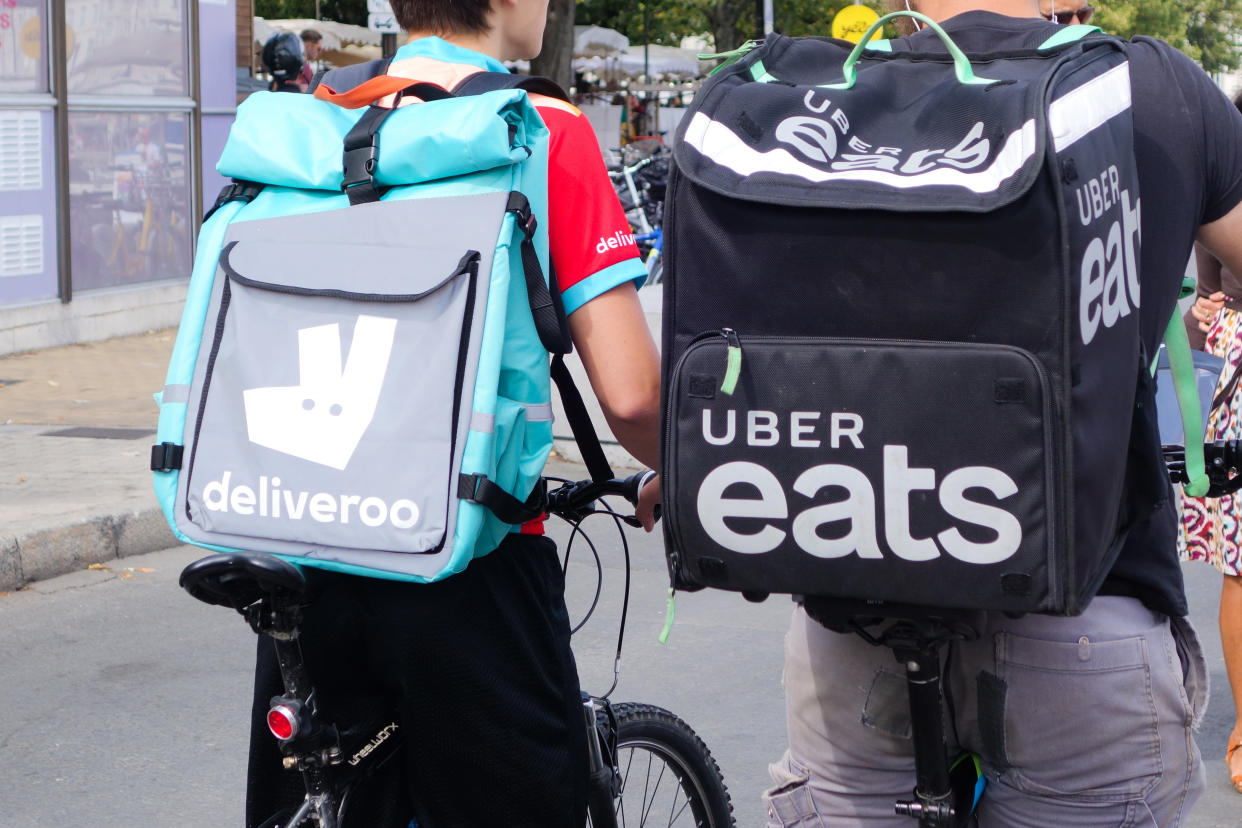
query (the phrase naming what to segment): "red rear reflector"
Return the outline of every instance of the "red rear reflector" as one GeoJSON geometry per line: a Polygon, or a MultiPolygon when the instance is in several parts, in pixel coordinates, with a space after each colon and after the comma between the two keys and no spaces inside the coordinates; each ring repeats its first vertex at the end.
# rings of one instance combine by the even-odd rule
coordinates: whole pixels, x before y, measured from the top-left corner
{"type": "Polygon", "coordinates": [[[294,711],[283,705],[279,705],[270,709],[267,718],[267,723],[270,731],[278,740],[285,741],[296,735],[298,728],[297,718],[294,711]]]}

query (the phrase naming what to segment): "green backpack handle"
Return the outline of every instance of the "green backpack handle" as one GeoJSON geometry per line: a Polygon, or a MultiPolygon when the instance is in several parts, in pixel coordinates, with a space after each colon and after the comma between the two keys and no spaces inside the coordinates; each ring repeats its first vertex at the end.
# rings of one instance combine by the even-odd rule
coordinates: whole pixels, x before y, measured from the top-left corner
{"type": "Polygon", "coordinates": [[[830,89],[852,89],[857,79],[857,64],[872,37],[887,23],[898,17],[910,17],[919,21],[934,31],[942,40],[953,59],[955,66],[955,73],[959,82],[965,85],[986,85],[996,82],[975,75],[967,56],[952,40],[942,27],[930,18],[920,13],[911,11],[898,11],[883,16],[870,26],[848,56],[842,68],[842,72],[845,79],[842,83],[824,85],[830,89]]]}

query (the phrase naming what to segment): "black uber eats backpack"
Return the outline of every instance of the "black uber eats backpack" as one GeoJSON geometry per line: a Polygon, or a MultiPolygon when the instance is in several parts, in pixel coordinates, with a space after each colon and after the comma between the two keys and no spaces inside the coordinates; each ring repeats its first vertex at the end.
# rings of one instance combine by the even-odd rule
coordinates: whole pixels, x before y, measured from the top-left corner
{"type": "Polygon", "coordinates": [[[1153,393],[1139,335],[1139,197],[1133,148],[1129,71],[1123,42],[1070,26],[1036,50],[967,59],[942,33],[951,54],[894,53],[890,45],[773,36],[706,82],[680,126],[670,178],[663,319],[665,532],[671,572],[677,584],[934,607],[1073,614],[1082,611],[1108,572],[1128,531],[1167,491],[1153,428],[1130,428],[1153,393]]]}

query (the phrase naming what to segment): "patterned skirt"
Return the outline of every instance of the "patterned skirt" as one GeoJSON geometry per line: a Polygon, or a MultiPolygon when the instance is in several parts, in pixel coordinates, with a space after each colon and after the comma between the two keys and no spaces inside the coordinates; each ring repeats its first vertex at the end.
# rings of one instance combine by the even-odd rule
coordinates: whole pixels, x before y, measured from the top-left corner
{"type": "MultiPolygon", "coordinates": [[[[1206,499],[1182,496],[1182,522],[1178,543],[1180,556],[1184,560],[1208,561],[1226,575],[1240,575],[1242,568],[1242,491],[1222,498],[1206,499]]],[[[1226,308],[1220,311],[1208,332],[1205,350],[1226,359],[1218,382],[1217,393],[1227,384],[1242,358],[1242,313],[1226,308]]],[[[1242,386],[1232,396],[1211,412],[1205,435],[1206,441],[1242,439],[1242,386]]]]}

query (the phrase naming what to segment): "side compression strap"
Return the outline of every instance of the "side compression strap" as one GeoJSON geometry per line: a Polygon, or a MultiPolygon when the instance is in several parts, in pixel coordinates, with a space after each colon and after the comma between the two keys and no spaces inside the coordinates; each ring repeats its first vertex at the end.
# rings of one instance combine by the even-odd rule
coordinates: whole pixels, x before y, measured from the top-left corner
{"type": "Polygon", "coordinates": [[[1210,483],[1205,471],[1204,442],[1200,402],[1188,337],[1182,317],[1176,308],[1165,333],[1166,349],[1182,420],[1185,449],[1186,474],[1189,480],[1183,487],[1186,494],[1198,497],[1206,495],[1209,489],[1210,483]]]}
{"type": "Polygon", "coordinates": [[[509,524],[519,525],[538,518],[544,513],[547,496],[546,484],[543,479],[537,481],[530,495],[525,502],[519,500],[483,475],[477,474],[469,475],[459,474],[458,495],[459,499],[485,506],[502,521],[509,524]]]}

